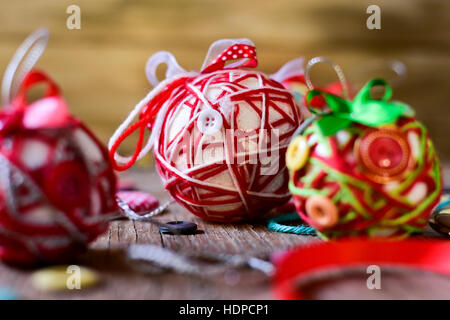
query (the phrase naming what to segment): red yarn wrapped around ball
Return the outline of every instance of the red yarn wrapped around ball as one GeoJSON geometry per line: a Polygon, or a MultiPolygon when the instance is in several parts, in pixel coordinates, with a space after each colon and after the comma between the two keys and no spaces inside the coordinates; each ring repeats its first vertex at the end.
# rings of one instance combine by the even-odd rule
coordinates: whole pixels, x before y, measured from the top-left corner
{"type": "Polygon", "coordinates": [[[220,40],[212,45],[201,72],[185,72],[170,53],[160,52],[151,57],[147,65],[150,81],[157,87],[134,109],[140,113],[140,120],[130,126],[133,112],[110,140],[110,156],[125,165],[116,165],[116,169],[125,170],[153,146],[157,169],[166,189],[176,201],[192,213],[207,220],[223,222],[235,222],[254,218],[289,200],[288,185],[289,177],[284,157],[290,137],[303,119],[302,113],[291,94],[279,83],[263,73],[241,68],[257,66],[256,50],[251,41],[246,39],[233,40],[220,40]],[[129,158],[122,158],[116,154],[117,146],[135,130],[140,130],[140,139],[134,155],[129,158]],[[153,74],[160,62],[168,64],[168,79],[159,84],[153,74]],[[152,132],[149,142],[142,148],[144,130],[147,126],[152,132]]]}
{"type": "Polygon", "coordinates": [[[19,264],[51,263],[65,261],[84,249],[86,245],[106,230],[111,214],[116,211],[115,195],[116,179],[108,158],[107,151],[88,129],[77,119],[71,116],[57,86],[43,73],[31,70],[24,79],[14,100],[0,112],[0,259],[8,263],[19,264]],[[38,84],[46,84],[47,91],[44,97],[28,104],[26,98],[27,90],[38,84]]]}

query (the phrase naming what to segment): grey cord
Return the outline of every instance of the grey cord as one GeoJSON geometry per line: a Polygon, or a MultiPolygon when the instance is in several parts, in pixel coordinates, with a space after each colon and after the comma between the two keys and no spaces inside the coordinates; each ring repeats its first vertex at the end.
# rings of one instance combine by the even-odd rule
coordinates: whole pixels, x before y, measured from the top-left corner
{"type": "Polygon", "coordinates": [[[14,97],[17,92],[19,86],[25,76],[34,66],[44,51],[49,39],[49,31],[45,28],[40,28],[26,38],[16,51],[6,69],[3,77],[1,90],[2,98],[2,102],[4,106],[8,105],[14,97]]]}
{"type": "Polygon", "coordinates": [[[309,60],[309,61],[306,66],[305,71],[305,81],[308,88],[310,90],[314,89],[314,87],[311,81],[310,76],[310,69],[315,65],[322,62],[329,64],[334,70],[336,73],[342,86],[343,90],[344,97],[349,100],[349,92],[347,82],[345,76],[341,67],[330,59],[329,59],[325,57],[316,57],[309,60]]]}

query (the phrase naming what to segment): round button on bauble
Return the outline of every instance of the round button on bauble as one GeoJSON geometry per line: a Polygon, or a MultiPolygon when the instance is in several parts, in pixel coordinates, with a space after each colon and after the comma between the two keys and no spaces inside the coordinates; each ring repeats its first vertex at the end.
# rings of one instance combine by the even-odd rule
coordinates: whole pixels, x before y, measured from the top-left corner
{"type": "Polygon", "coordinates": [[[213,135],[219,131],[222,127],[223,122],[222,115],[217,111],[211,108],[207,108],[209,109],[205,109],[200,112],[197,121],[197,126],[200,132],[207,135],[213,135]]]}
{"type": "Polygon", "coordinates": [[[317,224],[319,229],[321,228],[325,229],[330,228],[337,224],[339,217],[338,210],[336,206],[329,198],[319,195],[315,195],[308,198],[306,202],[306,212],[309,217],[317,224]]]}
{"type": "Polygon", "coordinates": [[[47,195],[52,202],[56,205],[63,208],[71,209],[85,205],[89,201],[90,193],[90,180],[86,169],[81,164],[76,161],[72,161],[68,161],[62,162],[53,167],[50,167],[46,176],[45,189],[47,195]]]}
{"type": "Polygon", "coordinates": [[[294,138],[290,143],[287,150],[286,155],[286,165],[290,171],[296,171],[301,169],[306,163],[309,156],[309,146],[307,142],[307,137],[300,135],[294,138]]]}
{"type": "Polygon", "coordinates": [[[367,132],[362,136],[357,144],[357,156],[365,172],[372,178],[377,181],[382,182],[392,180],[404,173],[408,166],[410,158],[410,150],[409,145],[403,134],[397,130],[383,129],[371,130],[367,132]]]}
{"type": "Polygon", "coordinates": [[[161,233],[175,235],[188,235],[195,234],[197,231],[197,225],[194,223],[183,221],[173,221],[169,222],[159,226],[159,230],[161,233]]]}

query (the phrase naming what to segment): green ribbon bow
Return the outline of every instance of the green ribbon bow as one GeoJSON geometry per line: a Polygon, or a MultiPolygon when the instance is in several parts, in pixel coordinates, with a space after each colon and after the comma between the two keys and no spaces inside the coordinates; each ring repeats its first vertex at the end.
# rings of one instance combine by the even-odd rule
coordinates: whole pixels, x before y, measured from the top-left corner
{"type": "MultiPolygon", "coordinates": [[[[400,116],[413,116],[414,112],[408,105],[400,102],[388,101],[392,95],[392,89],[388,83],[382,79],[372,79],[361,89],[352,101],[341,98],[335,95],[316,90],[309,91],[306,97],[308,105],[313,97],[322,96],[331,110],[329,113],[319,113],[321,117],[317,124],[325,136],[329,136],[334,134],[343,129],[347,128],[354,122],[373,127],[377,127],[386,124],[395,123],[400,116]],[[372,99],[370,91],[373,86],[385,86],[384,96],[379,100],[372,99]]],[[[314,114],[319,112],[315,109],[310,109],[314,114]]]]}

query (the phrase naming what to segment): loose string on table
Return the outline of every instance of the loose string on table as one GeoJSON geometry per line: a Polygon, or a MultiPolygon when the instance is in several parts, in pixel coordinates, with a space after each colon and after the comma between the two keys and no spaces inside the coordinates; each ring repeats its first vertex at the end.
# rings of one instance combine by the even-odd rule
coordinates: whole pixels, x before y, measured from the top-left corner
{"type": "Polygon", "coordinates": [[[272,218],[268,221],[267,228],[271,231],[283,233],[291,233],[299,235],[315,235],[317,231],[313,227],[303,224],[295,226],[282,224],[287,222],[302,221],[297,213],[289,213],[284,215],[283,215],[272,218]]]}

